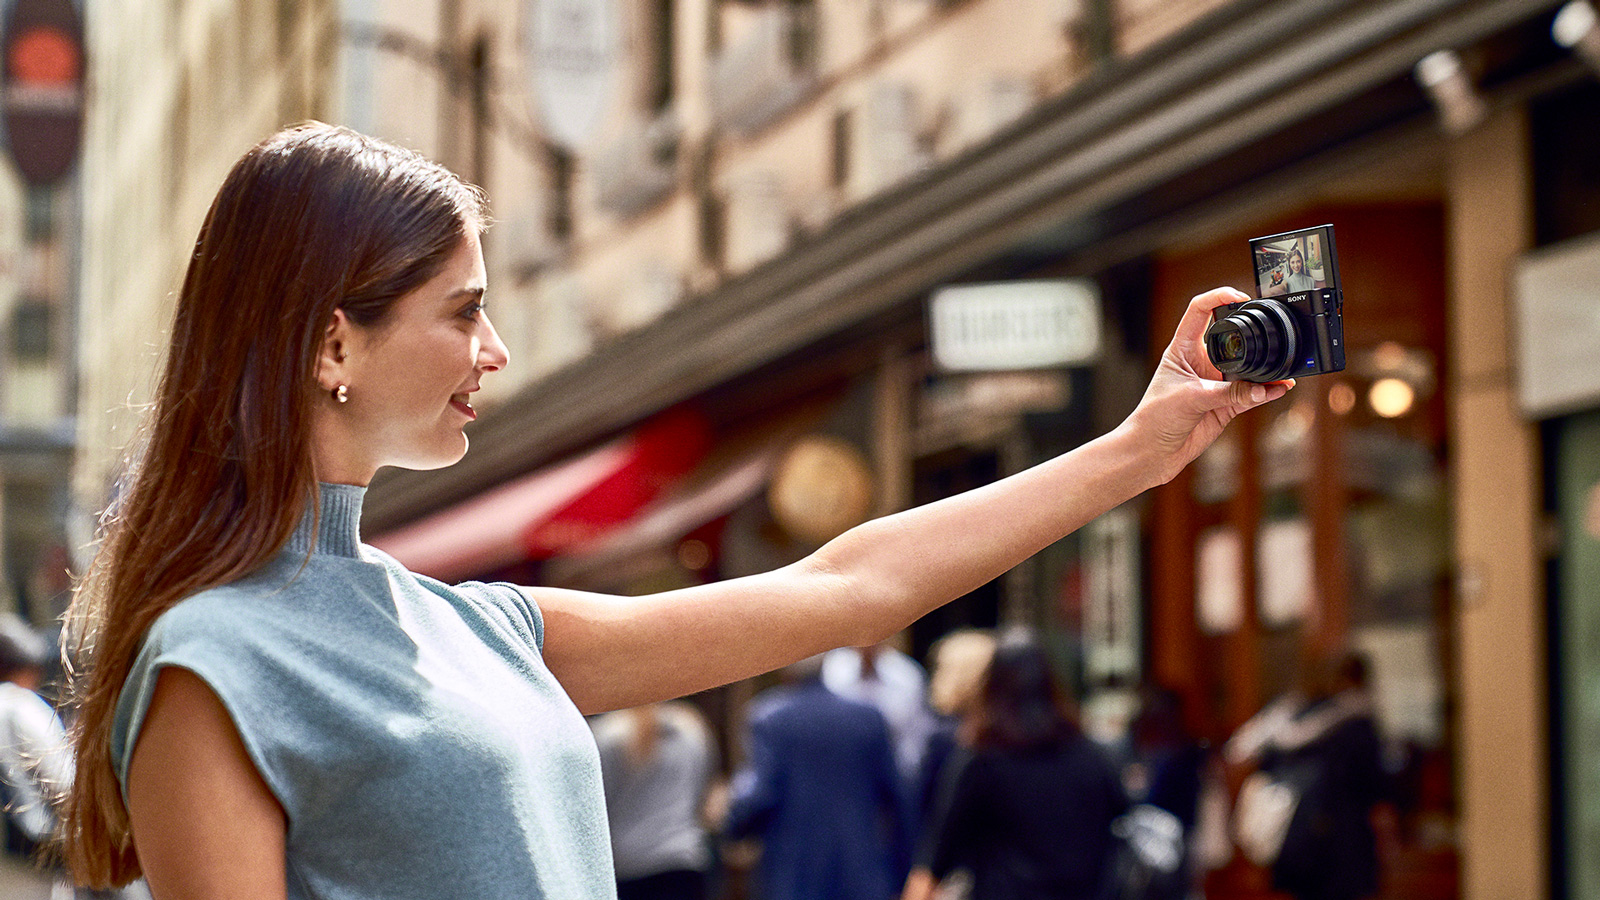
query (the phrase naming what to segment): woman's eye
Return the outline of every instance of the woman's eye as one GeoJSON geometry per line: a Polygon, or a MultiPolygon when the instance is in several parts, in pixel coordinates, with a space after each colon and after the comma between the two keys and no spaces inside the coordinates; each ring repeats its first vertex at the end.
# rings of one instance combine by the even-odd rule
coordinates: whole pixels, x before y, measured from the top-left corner
{"type": "Polygon", "coordinates": [[[474,319],[485,309],[485,305],[480,303],[472,304],[464,308],[461,312],[462,318],[469,319],[474,319]]]}

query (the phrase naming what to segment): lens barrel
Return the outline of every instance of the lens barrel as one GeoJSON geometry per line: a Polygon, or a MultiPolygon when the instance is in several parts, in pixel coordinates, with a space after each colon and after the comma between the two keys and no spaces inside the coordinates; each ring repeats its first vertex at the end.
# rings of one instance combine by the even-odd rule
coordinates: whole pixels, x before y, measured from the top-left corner
{"type": "Polygon", "coordinates": [[[1286,379],[1294,369],[1297,356],[1297,333],[1292,314],[1282,303],[1274,300],[1250,300],[1211,324],[1204,337],[1208,355],[1214,365],[1233,380],[1266,382],[1286,379]]]}

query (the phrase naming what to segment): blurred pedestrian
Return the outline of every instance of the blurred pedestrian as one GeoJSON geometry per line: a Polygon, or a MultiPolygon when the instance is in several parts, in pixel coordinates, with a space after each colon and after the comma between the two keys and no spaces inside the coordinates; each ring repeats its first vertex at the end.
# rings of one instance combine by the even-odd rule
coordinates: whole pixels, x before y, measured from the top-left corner
{"type": "Polygon", "coordinates": [[[58,827],[54,802],[71,780],[70,750],[62,724],[54,709],[38,693],[53,649],[38,632],[15,614],[0,614],[0,805],[0,821],[4,834],[4,848],[0,858],[0,896],[12,900],[48,899],[65,881],[64,874],[50,855],[49,845],[58,827]]]}
{"type": "Polygon", "coordinates": [[[1189,732],[1182,693],[1163,686],[1151,685],[1140,692],[1140,707],[1130,727],[1129,758],[1122,769],[1123,784],[1139,815],[1121,824],[1117,830],[1125,836],[1126,846],[1120,850],[1115,897],[1119,900],[1181,900],[1189,895],[1196,879],[1193,844],[1199,817],[1200,800],[1211,756],[1208,746],[1189,732]]]}
{"type": "Polygon", "coordinates": [[[1083,733],[1043,647],[1031,632],[1017,628],[1000,636],[974,712],[972,749],[958,750],[948,765],[930,834],[923,840],[903,900],[929,900],[944,878],[959,868],[970,871],[972,900],[1095,900],[1105,888],[1115,848],[1111,825],[1128,807],[1119,774],[1106,752],[1083,733]]]}
{"type": "MultiPolygon", "coordinates": [[[[1313,659],[1307,666],[1299,688],[1274,701],[1239,728],[1223,750],[1232,765],[1253,765],[1292,794],[1292,805],[1270,866],[1272,886],[1301,900],[1360,900],[1377,894],[1380,874],[1373,811],[1389,795],[1369,688],[1369,667],[1363,656],[1354,653],[1333,660],[1313,659]]],[[[1243,802],[1236,812],[1248,818],[1252,813],[1243,802]]]]}
{"type": "Polygon", "coordinates": [[[93,887],[123,884],[143,873],[158,900],[188,896],[610,898],[615,889],[598,754],[583,716],[668,699],[755,675],[838,646],[872,644],[991,580],[1110,508],[1177,475],[1240,413],[1284,395],[1291,385],[1222,381],[1200,340],[1214,308],[1247,296],[1223,287],[1194,298],[1135,411],[1114,431],[995,484],[856,526],[799,562],[768,573],[633,598],[474,581],[452,586],[418,576],[359,538],[364,493],[380,467],[440,468],[464,457],[475,392],[510,359],[488,316],[481,235],[489,220],[482,193],[419,155],[343,128],[308,122],[271,136],[246,153],[225,178],[188,260],[148,426],[71,606],[67,630],[77,774],[63,810],[67,857],[77,878],[93,887]]]}
{"type": "Polygon", "coordinates": [[[704,718],[690,703],[669,701],[608,713],[591,722],[599,752],[619,900],[705,900],[713,859],[710,837],[702,814],[716,768],[716,750],[704,718]]]}
{"type": "Polygon", "coordinates": [[[759,900],[891,900],[906,876],[915,818],[905,784],[897,772],[886,720],[873,705],[835,695],[821,682],[822,658],[814,657],[786,668],[783,684],[762,693],[750,705],[747,733],[750,757],[732,781],[726,836],[734,840],[754,836],[760,843],[757,884],[759,900]]]}
{"type": "Polygon", "coordinates": [[[962,743],[964,727],[979,695],[995,647],[995,636],[990,629],[961,628],[942,635],[930,648],[929,704],[934,714],[934,721],[921,757],[915,798],[924,821],[932,811],[944,766],[954,750],[962,743]]]}
{"type": "Polygon", "coordinates": [[[927,678],[924,669],[916,660],[885,642],[861,647],[840,647],[825,653],[822,666],[822,679],[825,686],[840,696],[869,703],[882,713],[889,727],[898,769],[908,782],[914,779],[934,718],[927,704],[927,678]]]}

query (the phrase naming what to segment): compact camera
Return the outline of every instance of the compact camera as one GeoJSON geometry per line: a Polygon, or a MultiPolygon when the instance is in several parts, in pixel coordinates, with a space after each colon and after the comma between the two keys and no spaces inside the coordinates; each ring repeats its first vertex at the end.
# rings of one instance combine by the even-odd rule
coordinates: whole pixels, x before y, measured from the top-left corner
{"type": "Polygon", "coordinates": [[[1259,299],[1217,307],[1203,339],[1209,358],[1228,381],[1270,382],[1344,370],[1345,360],[1342,301],[1332,224],[1251,239],[1250,246],[1259,299]]]}

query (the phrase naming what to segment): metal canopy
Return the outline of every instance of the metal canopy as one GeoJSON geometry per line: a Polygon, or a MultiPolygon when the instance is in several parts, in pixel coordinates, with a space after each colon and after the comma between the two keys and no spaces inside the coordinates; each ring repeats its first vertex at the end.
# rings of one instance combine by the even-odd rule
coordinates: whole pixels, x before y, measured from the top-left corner
{"type": "MultiPolygon", "coordinates": [[[[1555,7],[1560,0],[1277,0],[1230,4],[1132,59],[1115,60],[985,145],[850,212],[771,262],[684,303],[653,324],[602,345],[594,353],[530,385],[483,415],[471,433],[473,450],[454,467],[430,472],[385,471],[365,501],[368,529],[390,528],[596,442],[674,403],[690,398],[917,298],[929,289],[1048,231],[1061,254],[1090,248],[1137,222],[1141,200],[1241,151],[1271,143],[1289,128],[1384,87],[1409,81],[1414,64],[1432,50],[1469,45],[1555,7]]],[[[1420,90],[1414,90],[1412,114],[1424,104],[1420,90]]],[[[1269,173],[1235,172],[1237,180],[1269,173]]]]}

